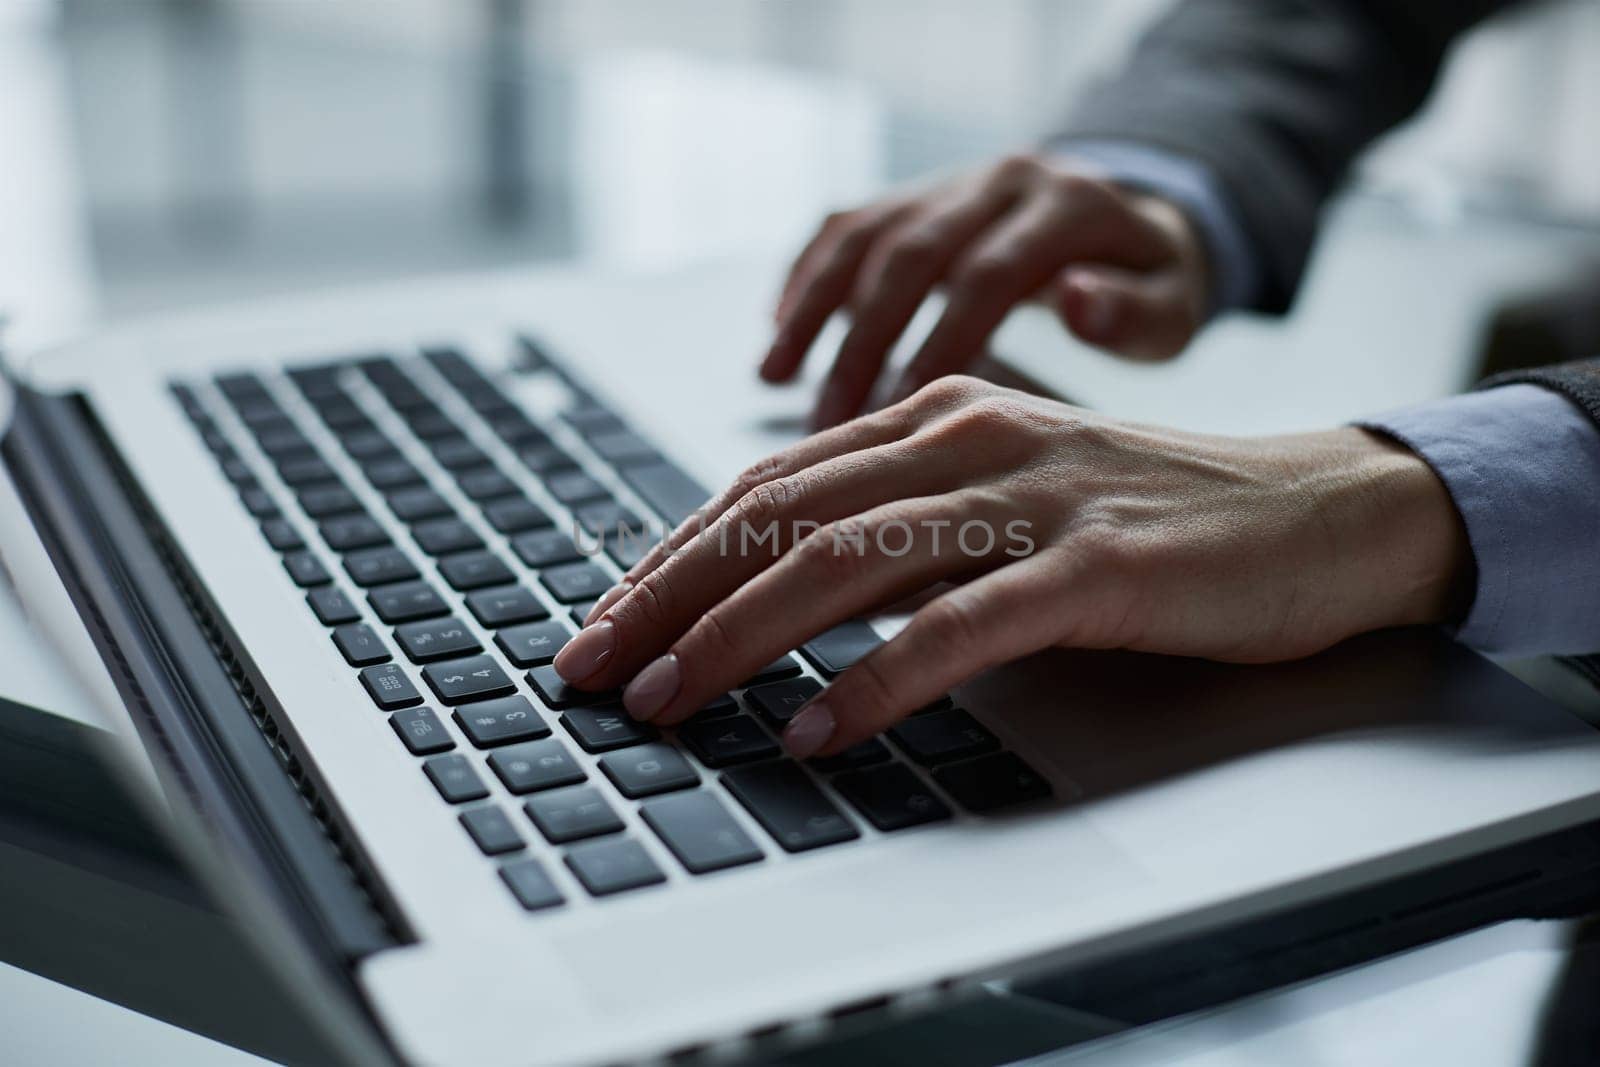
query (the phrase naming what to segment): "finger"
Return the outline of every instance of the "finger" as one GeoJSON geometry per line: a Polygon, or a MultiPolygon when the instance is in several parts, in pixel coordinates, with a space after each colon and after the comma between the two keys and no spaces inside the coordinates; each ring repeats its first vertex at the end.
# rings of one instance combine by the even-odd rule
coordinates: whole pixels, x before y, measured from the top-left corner
{"type": "Polygon", "coordinates": [[[1059,591],[1071,581],[1068,575],[1054,574],[1037,559],[1002,567],[946,593],[919,609],[900,633],[845,672],[795,716],[784,732],[785,747],[797,758],[833,755],[868,739],[982,671],[1054,644],[1065,623],[1061,615],[1072,610],[1059,591]]]}
{"type": "Polygon", "coordinates": [[[1132,358],[1155,360],[1171,358],[1185,347],[1199,325],[1199,312],[1194,294],[1188,290],[1182,275],[1174,269],[1142,274],[1110,266],[1084,265],[1064,270],[1048,287],[1050,301],[1067,328],[1085,342],[1132,358]]]}
{"type": "Polygon", "coordinates": [[[624,691],[624,705],[634,717],[669,726],[682,721],[712,699],[757,673],[763,666],[831,626],[935,583],[963,576],[987,565],[987,561],[957,552],[952,520],[973,521],[977,495],[947,495],[895,501],[842,521],[837,532],[827,528],[804,539],[794,549],[707,610],[665,649],[666,654],[644,669],[624,691]],[[943,541],[935,551],[922,523],[927,518],[945,524],[943,541]]]}
{"type": "Polygon", "coordinates": [[[908,205],[896,203],[881,205],[855,214],[851,222],[833,225],[831,234],[827,225],[797,266],[788,289],[793,293],[784,300],[788,310],[781,316],[773,341],[760,369],[761,377],[773,382],[791,379],[825,322],[848,298],[861,263],[876,236],[908,211],[908,205]]]}

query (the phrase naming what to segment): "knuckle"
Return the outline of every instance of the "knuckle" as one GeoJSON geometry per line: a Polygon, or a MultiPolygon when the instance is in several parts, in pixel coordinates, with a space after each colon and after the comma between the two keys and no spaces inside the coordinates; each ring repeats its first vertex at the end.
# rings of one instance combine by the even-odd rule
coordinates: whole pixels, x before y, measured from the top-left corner
{"type": "Polygon", "coordinates": [[[924,232],[916,231],[897,236],[885,254],[884,273],[893,276],[901,276],[925,269],[934,259],[938,250],[938,243],[934,236],[924,232]]]}
{"type": "Polygon", "coordinates": [[[849,670],[841,681],[848,683],[852,691],[846,704],[868,722],[880,722],[895,706],[899,698],[892,680],[885,670],[883,656],[872,654],[862,659],[849,670]]]}
{"type": "Polygon", "coordinates": [[[970,375],[948,375],[931,381],[914,395],[924,406],[941,410],[971,402],[990,386],[970,375]]]}
{"type": "Polygon", "coordinates": [[[802,478],[798,475],[789,475],[764,482],[757,485],[742,496],[733,509],[734,520],[759,527],[763,527],[779,519],[796,505],[803,495],[802,478]]]}
{"type": "Polygon", "coordinates": [[[1018,284],[1022,272],[1020,264],[1013,255],[991,252],[975,255],[964,264],[957,279],[957,286],[976,294],[990,294],[1011,289],[1018,284]]]}
{"type": "Polygon", "coordinates": [[[1014,152],[1004,156],[996,163],[992,172],[994,177],[1003,183],[1014,182],[1029,178],[1038,173],[1041,166],[1040,158],[1037,154],[1025,152],[1014,152]]]}
{"type": "Polygon", "coordinates": [[[685,663],[727,663],[737,650],[734,638],[735,628],[724,619],[724,608],[717,606],[706,612],[688,631],[676,646],[680,660],[685,663]]]}
{"type": "Polygon", "coordinates": [[[981,629],[978,620],[978,609],[969,595],[957,588],[924,607],[924,625],[920,636],[930,657],[939,662],[968,659],[979,641],[981,629]]]}
{"type": "Polygon", "coordinates": [[[840,525],[849,535],[838,535],[833,528],[817,531],[804,538],[796,547],[796,565],[805,573],[829,588],[847,588],[860,577],[866,567],[868,546],[873,543],[871,531],[863,524],[847,522],[840,525]]]}
{"type": "MultiPolygon", "coordinates": [[[[645,625],[656,626],[664,624],[671,615],[672,595],[670,581],[663,566],[646,575],[636,583],[633,592],[628,598],[629,615],[645,625]]],[[[617,611],[614,615],[621,616],[623,612],[617,611]]]]}
{"type": "Polygon", "coordinates": [[[726,495],[731,502],[736,502],[758,487],[771,481],[780,476],[783,468],[781,460],[774,455],[762,459],[748,467],[735,478],[726,495]]]}

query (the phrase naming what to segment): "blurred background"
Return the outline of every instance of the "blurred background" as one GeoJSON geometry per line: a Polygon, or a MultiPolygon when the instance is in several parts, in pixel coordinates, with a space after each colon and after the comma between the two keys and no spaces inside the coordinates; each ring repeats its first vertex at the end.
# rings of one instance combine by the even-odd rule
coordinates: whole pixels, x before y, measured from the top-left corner
{"type": "MultiPolygon", "coordinates": [[[[664,268],[745,250],[794,246],[824,211],[933,170],[960,166],[1039,139],[1087,82],[1115,65],[1161,0],[680,0],[0,0],[0,305],[19,344],[129,313],[351,281],[539,261],[664,268]]],[[[1382,145],[1362,169],[1357,195],[1395,201],[1428,226],[1449,227],[1481,215],[1522,219],[1533,225],[1596,225],[1600,207],[1600,3],[1553,2],[1496,23],[1463,46],[1426,116],[1382,145]]]]}

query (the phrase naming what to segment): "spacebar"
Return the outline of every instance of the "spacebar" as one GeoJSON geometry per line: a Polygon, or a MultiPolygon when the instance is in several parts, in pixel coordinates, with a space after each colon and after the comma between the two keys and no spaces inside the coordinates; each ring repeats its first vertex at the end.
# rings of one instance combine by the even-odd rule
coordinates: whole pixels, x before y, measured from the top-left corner
{"type": "Polygon", "coordinates": [[[674,526],[682,522],[708,501],[709,495],[701,486],[672,464],[660,461],[640,465],[624,467],[620,472],[625,482],[655,511],[667,522],[674,526]]]}

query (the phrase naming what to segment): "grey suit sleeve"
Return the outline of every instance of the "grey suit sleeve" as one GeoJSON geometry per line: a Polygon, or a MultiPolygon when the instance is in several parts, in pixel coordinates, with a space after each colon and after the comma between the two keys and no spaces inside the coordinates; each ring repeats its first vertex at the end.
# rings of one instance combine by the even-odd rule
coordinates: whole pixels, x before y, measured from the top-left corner
{"type": "Polygon", "coordinates": [[[1352,159],[1378,136],[1413,114],[1429,95],[1450,43],[1489,14],[1517,5],[1518,0],[1185,0],[1150,29],[1118,76],[1090,90],[1058,138],[1142,142],[1195,159],[1215,174],[1238,211],[1260,267],[1257,309],[1283,312],[1293,300],[1313,241],[1322,206],[1341,181],[1352,159]]]}

